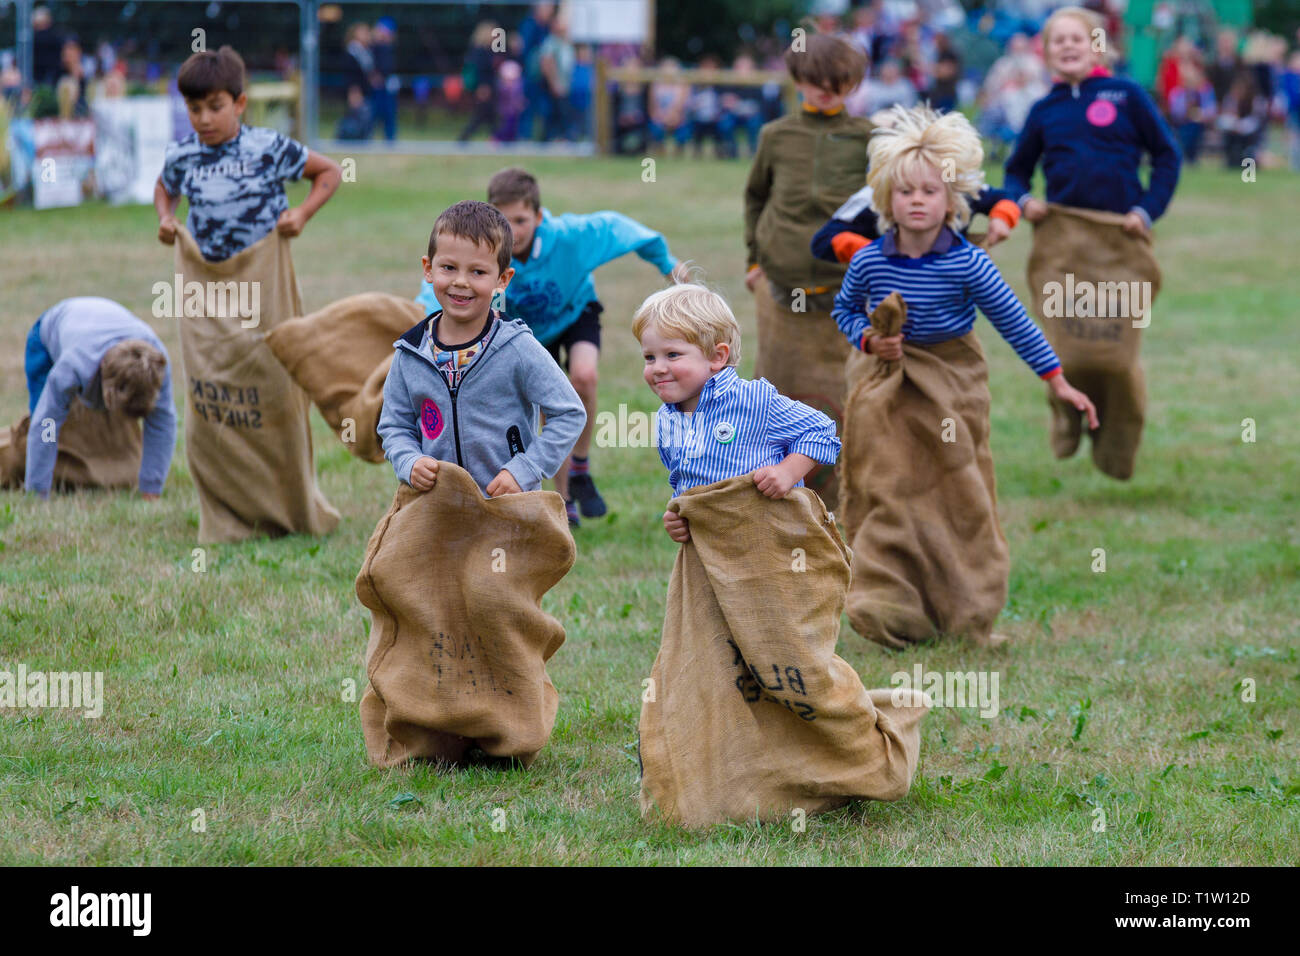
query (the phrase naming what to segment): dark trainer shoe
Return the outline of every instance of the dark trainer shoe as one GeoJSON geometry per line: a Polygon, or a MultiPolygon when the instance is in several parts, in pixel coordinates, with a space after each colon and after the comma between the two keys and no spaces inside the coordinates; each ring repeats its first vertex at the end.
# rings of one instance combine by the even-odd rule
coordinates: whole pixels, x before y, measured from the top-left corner
{"type": "Polygon", "coordinates": [[[580,526],[580,521],[577,507],[574,501],[570,500],[565,500],[565,506],[568,522],[570,526],[575,528],[580,526]]]}
{"type": "Polygon", "coordinates": [[[583,474],[579,475],[569,474],[569,489],[571,496],[580,504],[582,516],[590,518],[603,516],[607,510],[606,503],[597,490],[590,474],[583,474]]]}

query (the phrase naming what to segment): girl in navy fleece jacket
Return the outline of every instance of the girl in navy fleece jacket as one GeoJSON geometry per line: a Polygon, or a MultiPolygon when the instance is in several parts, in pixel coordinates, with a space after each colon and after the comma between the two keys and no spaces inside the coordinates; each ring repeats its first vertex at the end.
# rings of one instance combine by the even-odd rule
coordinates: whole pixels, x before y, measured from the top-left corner
{"type": "Polygon", "coordinates": [[[1042,161],[1048,202],[1126,214],[1125,231],[1134,235],[1150,233],[1151,224],[1165,212],[1178,179],[1181,156],[1169,130],[1149,96],[1134,82],[1109,75],[1094,52],[1094,40],[1104,36],[1093,14],[1074,6],[1054,12],[1042,29],[1047,63],[1058,79],[1048,94],[1032,107],[1013,153],[1006,162],[1004,189],[1018,199],[1026,218],[1035,223],[1047,214],[1047,204],[1031,196],[1030,185],[1035,167],[1042,161]],[[1137,172],[1143,152],[1151,155],[1150,185],[1144,189],[1137,172]]]}

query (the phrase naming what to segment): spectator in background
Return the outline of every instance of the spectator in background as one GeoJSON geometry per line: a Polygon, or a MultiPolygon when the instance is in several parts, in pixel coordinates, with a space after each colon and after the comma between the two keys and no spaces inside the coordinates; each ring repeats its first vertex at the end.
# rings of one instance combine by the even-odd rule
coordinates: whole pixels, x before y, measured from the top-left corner
{"type": "Polygon", "coordinates": [[[1196,51],[1195,45],[1185,34],[1177,38],[1164,53],[1158,66],[1155,84],[1156,102],[1167,114],[1172,115],[1170,98],[1173,90],[1181,85],[1181,68],[1196,51]]]}
{"type": "Polygon", "coordinates": [[[1050,76],[1044,64],[1034,51],[1032,39],[1023,34],[1014,34],[1009,42],[1007,52],[995,62],[988,72],[981,95],[981,108],[976,126],[989,141],[989,159],[997,161],[1008,152],[1018,137],[1033,104],[1050,91],[1050,76]]]}
{"type": "Polygon", "coordinates": [[[1300,171],[1300,49],[1291,53],[1286,70],[1279,79],[1285,107],[1289,146],[1289,159],[1292,170],[1300,171]]]}
{"type": "Polygon", "coordinates": [[[935,37],[936,45],[936,55],[929,85],[924,96],[935,110],[946,112],[956,109],[958,104],[958,86],[961,70],[960,58],[953,49],[946,34],[939,34],[935,37]]]}
{"type": "Polygon", "coordinates": [[[569,95],[568,109],[570,120],[567,132],[570,139],[580,141],[589,138],[591,132],[589,128],[592,102],[595,83],[595,66],[593,48],[588,44],[579,44],[574,47],[575,59],[569,95]]]}
{"type": "Polygon", "coordinates": [[[1206,71],[1213,88],[1216,99],[1220,104],[1224,103],[1231,84],[1243,67],[1238,52],[1238,37],[1235,31],[1227,27],[1219,31],[1216,37],[1215,55],[1206,71]]]}
{"type": "Polygon", "coordinates": [[[127,91],[126,62],[116,61],[111,70],[105,74],[102,87],[102,96],[109,99],[126,97],[127,91]]]}
{"type": "MultiPolygon", "coordinates": [[[[715,86],[706,83],[693,85],[688,98],[687,113],[695,155],[702,156],[705,138],[712,140],[715,156],[721,157],[725,152],[719,127],[722,112],[720,92],[715,86]]],[[[720,64],[717,58],[711,55],[706,55],[699,61],[698,69],[707,71],[719,69],[720,64]]]]}
{"type": "Polygon", "coordinates": [[[373,132],[373,114],[370,107],[370,100],[377,78],[370,46],[371,36],[369,26],[361,21],[349,26],[345,34],[345,58],[344,71],[348,112],[340,123],[339,129],[354,134],[363,127],[365,134],[355,138],[370,139],[373,132]],[[358,97],[365,101],[365,110],[354,107],[358,97]],[[358,123],[365,123],[359,128],[358,123]]]}
{"type": "MultiPolygon", "coordinates": [[[[498,142],[507,143],[515,142],[520,136],[520,121],[526,107],[522,66],[518,58],[511,57],[501,62],[497,69],[496,86],[496,110],[498,124],[495,136],[498,142]]],[[[522,38],[516,33],[511,39],[511,46],[514,51],[522,50],[522,38]]]]}
{"type": "Polygon", "coordinates": [[[371,31],[371,50],[376,78],[371,94],[371,106],[375,121],[382,124],[385,138],[390,143],[396,140],[397,132],[397,96],[400,89],[400,79],[397,75],[395,52],[396,21],[389,17],[381,17],[371,31]]]}
{"type": "Polygon", "coordinates": [[[334,137],[339,140],[362,141],[371,139],[373,129],[373,121],[368,99],[360,86],[351,83],[347,89],[346,97],[347,109],[340,119],[334,137]]]}
{"type": "Polygon", "coordinates": [[[897,104],[909,108],[917,103],[917,92],[915,86],[903,75],[900,63],[895,60],[887,60],[880,67],[878,75],[863,82],[846,101],[846,106],[852,115],[871,117],[876,113],[897,104]]]}
{"type": "MultiPolygon", "coordinates": [[[[613,151],[620,155],[644,155],[648,149],[648,116],[647,105],[648,89],[644,83],[625,81],[618,83],[614,90],[614,124],[613,151]]],[[[634,55],[622,65],[633,68],[640,67],[643,63],[634,55]]]]}
{"type": "Polygon", "coordinates": [[[1184,55],[1178,66],[1176,84],[1167,92],[1169,118],[1178,138],[1186,164],[1195,164],[1198,159],[1206,124],[1214,121],[1216,105],[1213,89],[1199,64],[1195,47],[1190,45],[1182,49],[1184,55]]]}
{"type": "Polygon", "coordinates": [[[86,98],[86,79],[80,43],[75,39],[70,38],[65,40],[62,50],[62,73],[57,81],[56,91],[59,117],[64,119],[71,118],[83,118],[89,116],[89,108],[86,98]]]}
{"type": "Polygon", "coordinates": [[[496,121],[496,55],[493,50],[493,42],[500,28],[490,20],[479,21],[471,37],[471,45],[466,57],[462,73],[465,91],[470,100],[471,118],[459,137],[460,142],[467,142],[479,128],[484,128],[491,132],[496,121]]]}
{"type": "Polygon", "coordinates": [[[56,84],[62,71],[64,41],[62,36],[53,28],[52,17],[48,7],[38,6],[32,10],[31,22],[33,30],[33,85],[52,85],[56,84]]]}
{"type": "Polygon", "coordinates": [[[884,38],[880,33],[877,24],[878,14],[877,5],[873,4],[859,7],[853,13],[853,28],[846,38],[866,55],[869,67],[879,59],[884,38]]]}
{"type": "Polygon", "coordinates": [[[1035,52],[1033,40],[1024,33],[1017,33],[1010,38],[1006,52],[995,61],[989,69],[984,80],[985,96],[996,97],[1005,86],[1028,78],[1042,87],[1042,96],[1050,89],[1050,75],[1040,56],[1035,52]]]}
{"type": "Polygon", "coordinates": [[[958,53],[968,72],[968,77],[981,81],[1001,54],[1001,48],[997,41],[993,39],[992,34],[997,21],[993,14],[987,12],[977,20],[974,30],[963,25],[956,28],[949,34],[952,40],[954,51],[958,53]]]}
{"type": "Polygon", "coordinates": [[[1277,79],[1280,73],[1281,58],[1275,48],[1274,37],[1262,31],[1255,31],[1250,34],[1241,52],[1242,67],[1251,73],[1259,94],[1271,104],[1277,92],[1277,79]]]}
{"type": "Polygon", "coordinates": [[[549,34],[543,42],[538,52],[546,109],[542,141],[549,141],[556,137],[567,138],[571,124],[569,99],[576,62],[575,48],[568,38],[568,26],[565,14],[559,13],[552,17],[549,34]]]}
{"type": "Polygon", "coordinates": [[[904,26],[890,58],[899,60],[903,74],[916,90],[924,90],[928,85],[936,55],[935,47],[933,38],[928,30],[923,31],[919,20],[909,20],[904,26]]]}
{"type": "Polygon", "coordinates": [[[1268,101],[1262,96],[1250,71],[1240,70],[1232,81],[1222,101],[1218,117],[1218,126],[1223,136],[1225,166],[1231,169],[1240,169],[1246,159],[1254,159],[1265,131],[1269,106],[1268,101]]]}
{"type": "Polygon", "coordinates": [[[520,34],[522,42],[521,61],[523,76],[525,106],[520,121],[520,138],[531,140],[536,137],[537,118],[546,121],[548,104],[541,67],[541,47],[549,35],[551,23],[554,18],[555,8],[554,3],[536,3],[520,25],[520,34]]]}
{"type": "Polygon", "coordinates": [[[841,37],[848,39],[841,22],[839,14],[833,9],[834,3],[823,3],[816,5],[822,8],[815,11],[813,15],[815,33],[841,37]]]}
{"type": "MultiPolygon", "coordinates": [[[[726,155],[734,159],[739,154],[736,136],[737,129],[745,129],[749,157],[754,156],[763,120],[763,96],[761,87],[750,85],[739,85],[722,90],[722,111],[719,121],[719,133],[726,155]]],[[[747,54],[740,54],[734,60],[732,70],[739,75],[748,75],[757,72],[753,57],[747,54]]]]}
{"type": "MultiPolygon", "coordinates": [[[[650,122],[648,127],[652,145],[658,147],[670,136],[677,144],[681,151],[692,136],[687,116],[689,88],[685,83],[661,80],[652,84],[650,92],[650,122]]],[[[661,70],[671,73],[679,72],[681,68],[679,60],[666,56],[659,64],[661,70]]]]}

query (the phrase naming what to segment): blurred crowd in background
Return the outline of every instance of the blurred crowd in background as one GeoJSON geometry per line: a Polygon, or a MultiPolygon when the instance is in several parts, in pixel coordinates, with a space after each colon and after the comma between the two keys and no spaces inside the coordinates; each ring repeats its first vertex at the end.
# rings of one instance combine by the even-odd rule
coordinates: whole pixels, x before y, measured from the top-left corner
{"type": "MultiPolygon", "coordinates": [[[[442,33],[427,73],[399,69],[399,25],[391,14],[349,21],[340,6],[328,6],[335,31],[321,36],[322,136],[351,141],[406,136],[513,143],[591,140],[598,67],[654,67],[654,79],[611,82],[609,127],[614,151],[638,155],[660,151],[735,157],[753,153],[760,126],[786,109],[781,84],[761,71],[781,72],[793,27],[841,35],[868,54],[868,75],[846,103],[852,113],[869,116],[892,105],[927,101],[942,110],[960,109],[972,115],[995,161],[1012,146],[1031,105],[1051,88],[1037,34],[1044,19],[1062,0],[1001,0],[984,7],[952,0],[867,0],[839,13],[815,12],[805,20],[778,24],[766,33],[751,29],[739,51],[725,56],[702,49],[690,58],[656,55],[633,44],[574,43],[564,6],[543,2],[490,8],[498,19],[482,19],[454,44],[442,33]],[[689,82],[692,70],[723,71],[718,82],[689,82]]],[[[1249,157],[1265,165],[1286,162],[1300,170],[1300,29],[1288,36],[1216,28],[1212,22],[1180,33],[1177,24],[1162,55],[1152,91],[1192,164],[1209,152],[1233,168],[1249,157]],[[1286,128],[1286,146],[1270,145],[1269,132],[1286,128]]],[[[24,88],[11,50],[0,50],[0,89],[11,115],[85,115],[93,98],[121,96],[165,83],[178,64],[153,61],[143,40],[112,41],[55,27],[47,7],[37,7],[34,15],[33,88],[24,88]]],[[[1126,69],[1125,29],[1116,0],[1084,0],[1106,22],[1107,60],[1117,73],[1126,69]]],[[[294,79],[298,66],[289,32],[268,56],[245,56],[263,77],[294,79]]],[[[363,8],[382,14],[381,3],[363,8]]],[[[427,31],[417,39],[428,48],[427,31]]]]}

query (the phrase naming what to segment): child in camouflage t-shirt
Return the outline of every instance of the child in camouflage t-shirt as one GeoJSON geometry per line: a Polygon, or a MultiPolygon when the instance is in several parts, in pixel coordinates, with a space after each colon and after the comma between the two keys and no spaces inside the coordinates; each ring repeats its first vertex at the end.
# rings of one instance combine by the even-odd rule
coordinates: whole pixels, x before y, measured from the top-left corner
{"type": "Polygon", "coordinates": [[[178,86],[185,99],[194,133],[168,147],[164,167],[155,188],[155,206],[159,219],[159,239],[168,245],[174,242],[177,225],[175,212],[182,195],[189,199],[188,227],[207,261],[225,261],[275,230],[288,237],[299,235],[308,219],[328,200],[342,179],[338,164],[271,129],[243,125],[240,121],[246,105],[244,62],[232,48],[225,46],[215,52],[194,53],[178,73],[178,86]],[[304,177],[312,181],[310,192],[300,205],[291,209],[282,182],[304,177]]]}

